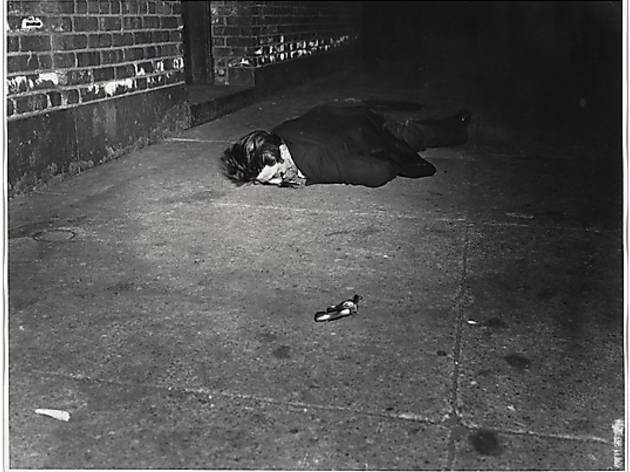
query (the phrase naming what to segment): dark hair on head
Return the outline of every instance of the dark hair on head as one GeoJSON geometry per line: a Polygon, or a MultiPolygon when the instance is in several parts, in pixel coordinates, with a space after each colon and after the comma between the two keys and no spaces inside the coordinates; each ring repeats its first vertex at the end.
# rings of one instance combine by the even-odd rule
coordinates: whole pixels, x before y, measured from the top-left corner
{"type": "Polygon", "coordinates": [[[236,184],[240,185],[254,180],[258,175],[265,165],[272,165],[281,160],[279,147],[282,143],[281,138],[274,134],[260,130],[255,130],[244,136],[230,147],[226,149],[221,159],[223,167],[223,173],[236,184]]]}

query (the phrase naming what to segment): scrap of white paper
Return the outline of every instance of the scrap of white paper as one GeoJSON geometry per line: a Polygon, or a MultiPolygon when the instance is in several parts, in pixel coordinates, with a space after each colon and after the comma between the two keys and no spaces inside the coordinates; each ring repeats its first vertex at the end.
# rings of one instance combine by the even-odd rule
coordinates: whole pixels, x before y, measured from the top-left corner
{"type": "Polygon", "coordinates": [[[51,417],[58,420],[67,422],[70,418],[70,413],[66,411],[61,410],[49,409],[36,409],[34,413],[38,414],[51,417]]]}

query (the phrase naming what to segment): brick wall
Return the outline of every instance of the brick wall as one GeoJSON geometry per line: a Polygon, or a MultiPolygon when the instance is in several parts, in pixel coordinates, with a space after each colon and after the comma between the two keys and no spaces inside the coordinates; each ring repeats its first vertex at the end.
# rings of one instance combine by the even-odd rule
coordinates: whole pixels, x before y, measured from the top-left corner
{"type": "MultiPolygon", "coordinates": [[[[27,191],[68,174],[77,173],[186,128],[193,122],[185,79],[182,5],[180,0],[8,0],[6,4],[7,22],[7,74],[6,81],[9,195],[27,191]]],[[[217,84],[256,84],[256,94],[321,73],[338,70],[353,53],[350,45],[358,43],[360,23],[360,2],[211,1],[211,19],[212,51],[217,84]]]]}
{"type": "Polygon", "coordinates": [[[238,71],[247,68],[257,69],[273,64],[292,61],[300,58],[314,55],[347,46],[359,39],[360,25],[360,2],[330,2],[304,1],[300,2],[278,1],[212,1],[211,6],[211,22],[215,81],[220,84],[238,83],[238,71]]]}
{"type": "Polygon", "coordinates": [[[7,4],[8,31],[7,36],[7,114],[9,120],[77,106],[99,100],[106,100],[123,95],[138,93],[184,83],[181,6],[179,1],[134,0],[9,0],[7,4]]]}

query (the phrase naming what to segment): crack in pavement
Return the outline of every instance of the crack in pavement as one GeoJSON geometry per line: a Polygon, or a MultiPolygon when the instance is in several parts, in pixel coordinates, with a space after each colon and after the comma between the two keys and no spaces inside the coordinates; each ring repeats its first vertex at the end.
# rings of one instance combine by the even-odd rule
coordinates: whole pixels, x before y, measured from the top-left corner
{"type": "Polygon", "coordinates": [[[456,437],[458,429],[464,428],[471,431],[484,429],[488,429],[500,434],[518,436],[526,436],[539,438],[583,442],[593,442],[614,446],[613,441],[593,435],[576,435],[557,433],[540,433],[532,430],[501,427],[491,427],[487,425],[482,426],[466,421],[460,413],[458,406],[459,375],[461,364],[461,348],[464,320],[464,302],[466,294],[465,284],[467,279],[468,257],[470,238],[470,231],[476,224],[467,224],[465,228],[462,252],[462,270],[455,301],[457,312],[455,338],[453,349],[453,376],[449,400],[450,410],[441,423],[449,428],[446,465],[446,470],[453,470],[456,453],[456,437]]]}
{"type": "MultiPolygon", "coordinates": [[[[289,212],[331,215],[344,215],[348,214],[354,216],[365,217],[386,216],[395,219],[407,219],[412,220],[421,219],[427,222],[426,215],[399,213],[386,210],[361,211],[349,210],[327,210],[297,207],[287,207],[280,205],[262,205],[242,203],[222,202],[209,202],[209,204],[216,207],[239,208],[260,210],[264,210],[287,213],[289,212]]],[[[587,232],[618,234],[620,230],[591,227],[584,227],[564,225],[553,225],[515,222],[479,221],[471,221],[465,217],[437,217],[429,220],[434,222],[457,223],[463,223],[470,227],[481,226],[490,227],[509,228],[513,227],[520,228],[534,228],[544,230],[575,232],[587,232]]]]}
{"type": "Polygon", "coordinates": [[[43,371],[33,369],[28,372],[48,377],[57,377],[79,381],[119,386],[142,387],[158,390],[188,394],[223,397],[227,398],[295,408],[306,411],[308,409],[349,413],[357,415],[376,417],[393,420],[401,420],[433,425],[437,426],[442,425],[443,421],[435,421],[428,417],[409,412],[393,413],[363,410],[347,407],[331,405],[323,405],[314,403],[293,401],[284,401],[257,395],[218,390],[202,387],[169,387],[145,383],[100,379],[81,374],[77,374],[43,371]]]}
{"type": "MultiPolygon", "coordinates": [[[[174,392],[189,395],[208,395],[265,404],[289,407],[304,411],[309,409],[325,411],[340,412],[371,417],[381,418],[396,421],[405,421],[430,425],[446,427],[452,429],[457,426],[462,426],[467,429],[479,429],[478,425],[468,424],[457,416],[454,418],[447,414],[437,421],[428,417],[409,412],[393,413],[363,410],[347,407],[331,405],[323,405],[305,402],[285,401],[249,394],[215,390],[203,387],[170,387],[137,382],[109,380],[96,378],[87,375],[35,370],[34,368],[28,372],[46,377],[56,377],[76,381],[117,386],[140,387],[161,391],[174,392]]],[[[581,442],[594,442],[612,445],[612,441],[596,436],[585,436],[555,433],[541,433],[534,431],[499,427],[491,429],[500,434],[524,436],[581,442]]]]}
{"type": "MultiPolygon", "coordinates": [[[[595,442],[609,445],[613,445],[612,441],[597,436],[589,435],[576,435],[556,433],[541,433],[534,431],[523,429],[499,428],[495,428],[484,426],[484,429],[492,429],[492,430],[502,434],[520,436],[528,436],[540,438],[550,439],[567,440],[581,442],[595,442]]],[[[463,421],[461,424],[470,429],[479,429],[479,427],[474,425],[470,425],[463,421]]]]}
{"type": "Polygon", "coordinates": [[[457,311],[455,338],[453,349],[453,374],[452,383],[450,391],[449,404],[451,409],[449,421],[449,433],[447,451],[446,468],[450,470],[454,461],[456,452],[455,433],[457,426],[461,424],[461,416],[458,411],[457,404],[457,397],[459,385],[459,372],[461,352],[461,345],[463,329],[464,310],[463,305],[466,290],[465,285],[467,274],[468,253],[470,237],[470,226],[466,226],[464,232],[462,252],[462,270],[460,280],[458,286],[458,292],[455,298],[455,304],[457,311]]]}
{"type": "MultiPolygon", "coordinates": [[[[353,210],[328,210],[298,207],[289,207],[280,205],[252,204],[245,203],[209,201],[205,202],[201,200],[194,203],[204,203],[217,208],[238,208],[287,213],[309,213],[317,215],[348,215],[367,218],[380,216],[384,216],[395,219],[408,220],[421,220],[431,222],[437,222],[458,224],[462,223],[472,228],[476,226],[498,228],[534,228],[543,230],[562,231],[580,233],[590,233],[619,235],[620,230],[595,227],[596,226],[585,227],[565,225],[554,225],[507,221],[503,222],[494,220],[488,221],[473,221],[465,217],[437,217],[427,220],[427,215],[412,214],[393,212],[386,210],[359,211],[353,210]]],[[[73,222],[80,219],[82,223],[88,223],[108,222],[115,218],[110,217],[104,218],[81,216],[83,217],[59,217],[51,218],[50,223],[65,220],[73,222]]],[[[9,229],[10,233],[31,225],[34,223],[27,223],[9,229]]],[[[163,212],[163,209],[142,213],[146,216],[163,212]]],[[[129,219],[130,215],[126,217],[117,217],[121,219],[129,219]]]]}

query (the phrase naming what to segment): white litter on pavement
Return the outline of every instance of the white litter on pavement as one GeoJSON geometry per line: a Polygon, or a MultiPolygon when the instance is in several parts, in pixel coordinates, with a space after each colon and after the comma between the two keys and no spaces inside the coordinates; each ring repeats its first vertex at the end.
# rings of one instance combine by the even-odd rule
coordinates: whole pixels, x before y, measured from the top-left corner
{"type": "Polygon", "coordinates": [[[67,422],[70,418],[70,413],[66,411],[61,410],[49,409],[35,409],[35,413],[40,415],[47,416],[51,417],[58,420],[67,422]]]}
{"type": "Polygon", "coordinates": [[[422,421],[426,421],[426,417],[413,413],[409,412],[405,412],[398,415],[397,416],[398,418],[407,420],[422,421]]]}

